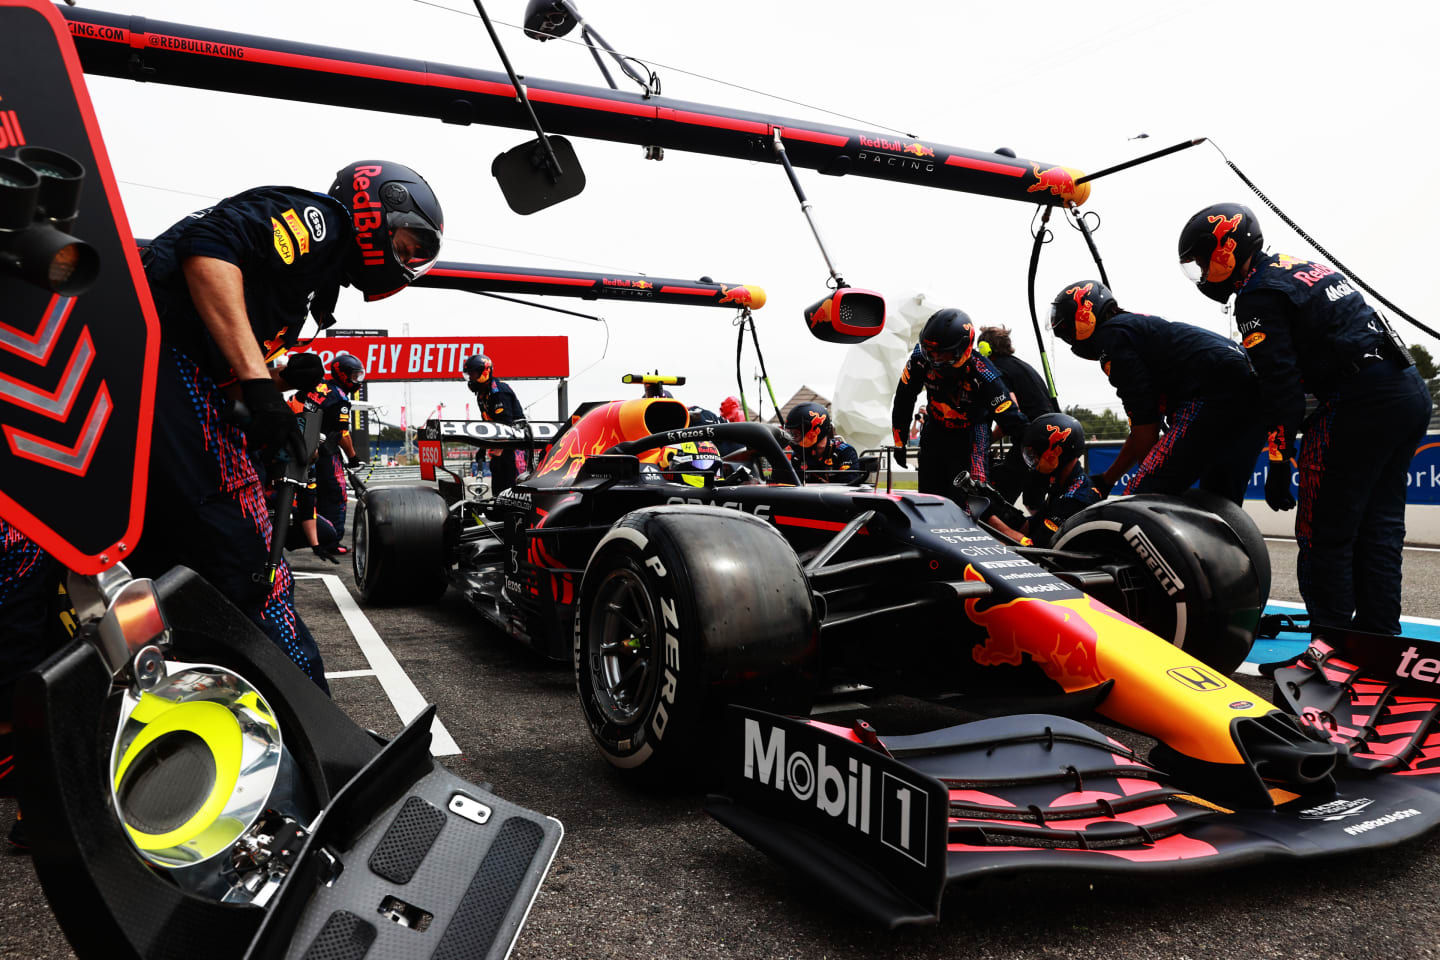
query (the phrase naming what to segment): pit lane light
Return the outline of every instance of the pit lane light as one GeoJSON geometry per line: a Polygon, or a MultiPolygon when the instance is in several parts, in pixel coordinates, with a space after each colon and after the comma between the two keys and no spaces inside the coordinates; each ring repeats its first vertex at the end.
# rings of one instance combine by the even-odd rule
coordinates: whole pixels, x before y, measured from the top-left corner
{"type": "Polygon", "coordinates": [[[85,178],[84,166],[66,154],[43,147],[27,146],[18,149],[14,158],[0,158],[0,269],[62,296],[75,297],[87,291],[98,275],[99,255],[91,245],[65,232],[72,226],[78,214],[80,194],[85,178]]]}

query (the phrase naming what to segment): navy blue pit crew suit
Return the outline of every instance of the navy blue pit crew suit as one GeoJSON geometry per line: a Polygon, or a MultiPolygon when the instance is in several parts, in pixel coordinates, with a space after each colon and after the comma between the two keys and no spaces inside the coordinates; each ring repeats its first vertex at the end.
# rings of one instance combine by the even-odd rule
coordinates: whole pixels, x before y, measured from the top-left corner
{"type": "Polygon", "coordinates": [[[351,405],[345,390],[332,377],[316,387],[323,398],[320,403],[321,431],[325,438],[320,445],[314,471],[316,482],[316,514],[328,521],[340,539],[344,536],[348,491],[344,466],[344,456],[340,446],[340,438],[349,436],[351,405]]]}
{"type": "Polygon", "coordinates": [[[1432,404],[1427,388],[1380,318],[1347,277],[1328,265],[1282,255],[1258,254],[1236,297],[1236,315],[1244,345],[1257,373],[1276,457],[1283,458],[1292,450],[1296,431],[1303,428],[1304,440],[1299,456],[1299,508],[1296,519],[1299,588],[1313,622],[1390,635],[1400,633],[1402,547],[1404,538],[1407,476],[1411,459],[1428,426],[1432,404]],[[1305,391],[1314,394],[1320,404],[1301,428],[1305,391]]]}
{"type": "Polygon", "coordinates": [[[861,476],[858,453],[853,446],[838,437],[828,437],[810,447],[796,451],[795,462],[806,483],[827,482],[847,483],[861,476]]]}
{"type": "MultiPolygon", "coordinates": [[[[482,397],[477,396],[482,420],[510,424],[524,417],[518,398],[512,388],[503,382],[492,378],[488,392],[482,397]]],[[[496,448],[488,452],[491,478],[491,496],[497,496],[516,482],[523,459],[523,451],[502,448],[496,448]]]]}
{"type": "Polygon", "coordinates": [[[153,241],[143,260],[161,322],[162,336],[144,536],[130,563],[138,575],[156,576],[177,563],[196,570],[248,615],[322,689],[327,689],[319,649],[295,608],[290,568],[282,561],[272,584],[257,579],[266,562],[273,532],[264,494],[264,464],[256,463],[244,432],[233,420],[227,390],[237,381],[192,300],[182,264],[191,256],[212,258],[237,265],[243,273],[245,305],[252,332],[268,362],[294,343],[312,303],[333,307],[343,275],[343,257],[353,241],[349,213],[341,203],[325,195],[294,187],[270,186],[248,190],[179,221],[153,241]]]}
{"type": "MultiPolygon", "coordinates": [[[[1095,326],[1091,346],[1123,404],[1132,426],[1165,423],[1165,432],[1145,454],[1124,493],[1178,493],[1198,481],[1200,487],[1241,504],[1264,436],[1256,379],[1241,347],[1217,333],[1189,324],[1168,321],[1156,316],[1119,312],[1095,326]]],[[[1118,478],[1112,470],[1096,478],[1106,493],[1118,478]]]]}
{"type": "Polygon", "coordinates": [[[927,394],[926,418],[919,438],[918,491],[959,499],[953,480],[959,472],[969,472],[975,480],[987,480],[989,435],[992,421],[998,422],[1005,434],[1017,440],[1028,422],[1010,395],[1010,389],[995,366],[976,351],[960,366],[931,363],[920,345],[915,347],[902,372],[892,405],[892,428],[907,433],[915,401],[923,387],[927,394]]]}

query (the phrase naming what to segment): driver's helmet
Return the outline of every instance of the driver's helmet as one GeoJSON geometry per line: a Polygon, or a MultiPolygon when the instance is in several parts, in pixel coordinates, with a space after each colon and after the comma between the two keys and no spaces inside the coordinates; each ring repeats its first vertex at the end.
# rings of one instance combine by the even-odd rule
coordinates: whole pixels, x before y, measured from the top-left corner
{"type": "Polygon", "coordinates": [[[1209,206],[1196,213],[1188,220],[1179,237],[1178,252],[1181,267],[1186,277],[1207,297],[1223,304],[1234,294],[1244,277],[1238,272],[1263,246],[1263,235],[1253,212],[1246,206],[1234,203],[1222,203],[1209,206]]]}
{"type": "Polygon", "coordinates": [[[332,361],[329,368],[332,379],[349,394],[365,379],[364,366],[358,358],[348,353],[340,353],[332,361]]]}
{"type": "Polygon", "coordinates": [[[703,488],[719,474],[721,459],[718,449],[711,441],[688,441],[662,448],[656,465],[665,480],[703,488]]]}
{"type": "Polygon", "coordinates": [[[823,440],[834,436],[834,427],[827,409],[820,403],[809,402],[796,405],[785,417],[785,431],[791,443],[803,449],[809,449],[823,440]]]}
{"type": "Polygon", "coordinates": [[[927,320],[921,332],[919,344],[922,353],[931,364],[937,367],[960,367],[970,359],[975,341],[975,330],[973,322],[966,312],[953,308],[944,308],[933,313],[927,320]]]}
{"type": "Polygon", "coordinates": [[[1062,413],[1047,413],[1029,422],[1023,435],[1021,446],[1022,457],[1027,467],[1042,474],[1049,475],[1058,471],[1083,454],[1085,449],[1085,437],[1083,425],[1075,417],[1062,413]]]}
{"type": "Polygon", "coordinates": [[[367,300],[378,300],[397,292],[428,271],[438,258],[443,232],[443,213],[437,198],[426,181],[410,167],[388,161],[366,160],[349,164],[338,172],[328,194],[350,210],[354,241],[345,258],[345,279],[365,294],[367,300]]]}
{"type": "Polygon", "coordinates": [[[479,396],[487,395],[493,382],[493,364],[490,358],[483,354],[476,354],[466,359],[461,370],[472,392],[479,396]]]}

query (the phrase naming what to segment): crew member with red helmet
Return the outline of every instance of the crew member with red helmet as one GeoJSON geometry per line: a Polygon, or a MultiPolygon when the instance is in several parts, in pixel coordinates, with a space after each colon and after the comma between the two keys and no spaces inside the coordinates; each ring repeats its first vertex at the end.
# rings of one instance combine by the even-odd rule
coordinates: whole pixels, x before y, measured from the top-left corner
{"type": "Polygon", "coordinates": [[[795,405],[785,417],[785,430],[797,452],[792,459],[797,470],[806,482],[838,482],[843,483],[860,480],[864,475],[860,470],[858,453],[851,445],[835,435],[834,425],[828,410],[819,403],[808,402],[795,405]]]}
{"type": "Polygon", "coordinates": [[[1130,421],[1130,432],[1112,464],[1095,479],[1105,496],[1135,463],[1140,465],[1123,492],[1176,494],[1198,481],[1200,486],[1240,505],[1263,440],[1258,403],[1258,386],[1240,345],[1201,327],[1122,310],[1110,290],[1097,279],[1069,284],[1055,296],[1051,310],[1051,330],[1081,358],[1098,361],[1123,404],[1130,421]]]}
{"type": "MultiPolygon", "coordinates": [[[[466,359],[463,365],[463,372],[469,388],[476,398],[481,418],[488,421],[509,424],[525,418],[514,389],[495,378],[492,359],[483,354],[476,354],[466,359]]],[[[491,496],[497,496],[515,483],[523,463],[523,451],[497,448],[487,451],[491,480],[491,496]]]]}
{"type": "MultiPolygon", "coordinates": [[[[314,469],[316,484],[316,514],[328,522],[343,541],[348,492],[344,469],[364,466],[364,462],[357,458],[350,433],[351,399],[365,375],[364,367],[359,359],[347,353],[341,353],[334,358],[329,367],[330,377],[316,388],[322,397],[320,404],[322,439],[314,469]]],[[[337,543],[335,550],[339,554],[349,553],[345,547],[337,543]]]]}
{"type": "Polygon", "coordinates": [[[153,241],[143,259],[162,328],[144,537],[129,562],[137,574],[154,576],[179,563],[195,569],[251,618],[322,688],[326,687],[320,653],[294,606],[292,576],[283,562],[270,582],[262,580],[272,537],[261,477],[268,461],[303,455],[303,442],[295,415],[280,394],[285,388],[313,389],[324,371],[292,366],[286,379],[276,378],[267,364],[295,343],[308,312],[322,327],[331,324],[341,285],[351,285],[372,301],[397,292],[434,265],[444,228],[440,205],[429,186],[413,169],[394,163],[368,159],[341,168],[327,195],[292,186],[263,186],[244,191],[180,220],[153,241]]]}
{"type": "Polygon", "coordinates": [[[996,367],[975,351],[975,327],[967,313],[948,307],[930,315],[901,375],[892,404],[892,424],[896,448],[894,458],[903,467],[907,466],[905,447],[915,402],[922,387],[927,393],[926,415],[919,442],[918,490],[957,499],[954,477],[967,471],[975,481],[985,481],[989,470],[988,450],[992,420],[998,423],[1005,435],[1017,440],[1028,422],[1011,396],[1011,391],[996,367]]]}
{"type": "Polygon", "coordinates": [[[1381,634],[1400,633],[1402,553],[1408,473],[1414,451],[1426,432],[1432,407],[1430,395],[1401,340],[1346,276],[1327,264],[1265,252],[1261,227],[1249,207],[1226,202],[1201,209],[1184,225],[1177,246],[1182,269],[1204,296],[1223,304],[1235,297],[1234,312],[1243,345],[1259,378],[1263,422],[1269,432],[1266,502],[1275,510],[1295,507],[1291,476],[1297,433],[1305,433],[1299,456],[1299,509],[1296,519],[1298,584],[1314,625],[1332,625],[1381,634]],[[1306,392],[1316,396],[1319,405],[1302,426],[1306,392]]]}

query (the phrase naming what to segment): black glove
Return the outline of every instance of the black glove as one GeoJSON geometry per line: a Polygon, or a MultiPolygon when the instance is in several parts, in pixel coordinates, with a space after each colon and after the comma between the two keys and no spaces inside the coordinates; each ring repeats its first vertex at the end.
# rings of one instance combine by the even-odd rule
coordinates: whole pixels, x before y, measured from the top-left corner
{"type": "Polygon", "coordinates": [[[1297,505],[1291,491],[1292,468],[1288,457],[1277,461],[1270,461],[1265,482],[1265,500],[1272,509],[1278,511],[1289,511],[1297,505]]]}
{"type": "Polygon", "coordinates": [[[893,459],[902,469],[908,469],[908,464],[906,450],[906,441],[900,429],[894,429],[893,432],[895,443],[895,448],[893,452],[893,459]]]}
{"type": "Polygon", "coordinates": [[[310,391],[324,379],[325,372],[323,363],[320,357],[313,353],[306,352],[290,355],[288,363],[280,374],[289,387],[303,393],[310,391]]]}
{"type": "Polygon", "coordinates": [[[330,547],[320,544],[316,544],[311,547],[313,553],[318,557],[337,565],[340,563],[340,558],[330,547]]]}
{"type": "Polygon", "coordinates": [[[363,469],[368,466],[368,461],[359,458],[355,458],[348,461],[346,465],[348,469],[356,470],[363,469]]]}
{"type": "Polygon", "coordinates": [[[295,414],[285,401],[270,378],[242,381],[240,385],[245,411],[241,416],[241,424],[251,444],[258,448],[267,446],[278,456],[282,451],[298,462],[305,462],[305,444],[295,414]]]}

